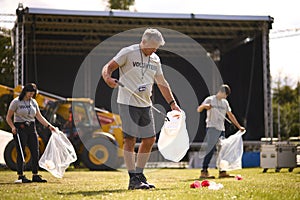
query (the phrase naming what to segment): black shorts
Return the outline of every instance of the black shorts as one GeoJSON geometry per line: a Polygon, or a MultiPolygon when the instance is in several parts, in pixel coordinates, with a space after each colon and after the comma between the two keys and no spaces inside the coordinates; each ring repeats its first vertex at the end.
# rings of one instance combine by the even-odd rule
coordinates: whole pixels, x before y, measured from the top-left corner
{"type": "Polygon", "coordinates": [[[122,127],[124,135],[124,137],[147,138],[154,137],[155,135],[155,127],[153,113],[151,107],[137,107],[128,105],[120,104],[119,105],[119,112],[122,122],[122,127]]]}

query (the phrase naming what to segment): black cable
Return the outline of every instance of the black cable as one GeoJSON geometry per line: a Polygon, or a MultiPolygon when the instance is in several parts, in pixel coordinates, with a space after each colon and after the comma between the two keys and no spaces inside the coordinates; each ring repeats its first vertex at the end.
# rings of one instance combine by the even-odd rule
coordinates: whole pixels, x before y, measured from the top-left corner
{"type": "Polygon", "coordinates": [[[251,97],[252,89],[253,80],[254,72],[255,59],[255,55],[256,51],[255,52],[256,44],[255,39],[254,37],[253,43],[252,54],[251,67],[250,78],[248,91],[248,95],[246,107],[245,113],[244,117],[245,116],[244,123],[245,129],[247,126],[247,119],[250,106],[251,97]]]}

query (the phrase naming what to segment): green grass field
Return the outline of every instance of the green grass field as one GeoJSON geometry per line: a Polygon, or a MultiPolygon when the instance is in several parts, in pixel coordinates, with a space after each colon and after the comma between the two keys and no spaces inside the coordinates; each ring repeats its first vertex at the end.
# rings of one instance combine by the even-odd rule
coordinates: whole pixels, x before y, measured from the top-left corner
{"type": "MultiPolygon", "coordinates": [[[[158,199],[162,200],[167,199],[195,199],[199,200],[230,199],[255,199],[286,200],[300,200],[300,168],[295,168],[293,172],[288,172],[288,169],[283,169],[277,174],[274,169],[269,169],[267,173],[262,173],[262,168],[245,168],[245,169],[233,171],[232,174],[242,174],[243,180],[238,181],[233,178],[227,179],[213,179],[217,183],[222,183],[224,188],[217,190],[210,190],[207,188],[194,189],[190,188],[190,184],[199,177],[200,169],[146,169],[145,173],[149,182],[155,184],[157,188],[149,190],[139,190],[127,191],[128,181],[128,175],[124,169],[117,171],[97,171],[75,170],[67,171],[62,179],[58,179],[54,177],[49,173],[45,171],[41,171],[41,175],[49,181],[46,183],[13,184],[17,177],[15,172],[8,170],[4,170],[0,171],[0,199],[6,200],[13,199],[56,199],[124,199],[128,200],[143,199],[158,199]]],[[[217,169],[211,169],[210,173],[217,176],[217,169]]],[[[27,177],[31,178],[31,172],[26,172],[27,177]]]]}

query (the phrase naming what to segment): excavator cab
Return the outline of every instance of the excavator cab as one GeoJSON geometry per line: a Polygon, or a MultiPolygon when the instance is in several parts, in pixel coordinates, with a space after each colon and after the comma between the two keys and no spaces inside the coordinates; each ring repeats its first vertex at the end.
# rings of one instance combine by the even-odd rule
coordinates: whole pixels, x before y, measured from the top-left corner
{"type": "Polygon", "coordinates": [[[94,132],[101,129],[100,123],[95,111],[92,100],[86,99],[68,99],[66,100],[60,100],[53,102],[48,103],[43,111],[43,116],[52,124],[57,127],[68,135],[74,130],[72,129],[77,129],[77,131],[81,133],[80,138],[92,138],[94,132]]]}

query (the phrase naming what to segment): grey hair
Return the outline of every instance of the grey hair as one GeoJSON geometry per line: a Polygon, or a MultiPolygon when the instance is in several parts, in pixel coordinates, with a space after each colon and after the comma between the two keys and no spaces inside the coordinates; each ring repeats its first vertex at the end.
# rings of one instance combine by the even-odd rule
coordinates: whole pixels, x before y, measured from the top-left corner
{"type": "Polygon", "coordinates": [[[146,29],[142,37],[142,40],[146,42],[150,42],[151,41],[156,42],[161,46],[163,46],[165,43],[164,39],[162,35],[157,29],[149,28],[147,29],[146,29]]]}

